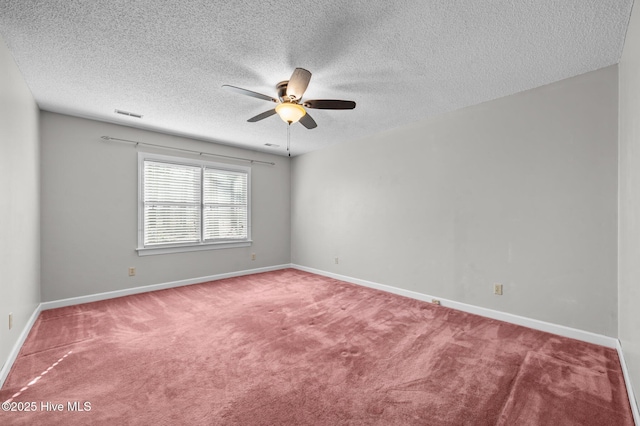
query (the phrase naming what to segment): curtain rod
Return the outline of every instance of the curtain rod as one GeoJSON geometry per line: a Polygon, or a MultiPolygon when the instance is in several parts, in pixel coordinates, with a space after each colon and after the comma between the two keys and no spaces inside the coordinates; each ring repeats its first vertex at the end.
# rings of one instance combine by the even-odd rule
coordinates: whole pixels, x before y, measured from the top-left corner
{"type": "Polygon", "coordinates": [[[134,144],[137,146],[140,145],[149,146],[157,148],[186,152],[199,155],[200,156],[208,156],[221,157],[223,158],[253,163],[257,163],[269,165],[275,165],[275,162],[270,162],[239,157],[230,156],[218,154],[209,153],[181,148],[178,148],[167,146],[149,143],[116,138],[108,136],[101,136],[101,138],[107,141],[115,141],[134,144]]]}

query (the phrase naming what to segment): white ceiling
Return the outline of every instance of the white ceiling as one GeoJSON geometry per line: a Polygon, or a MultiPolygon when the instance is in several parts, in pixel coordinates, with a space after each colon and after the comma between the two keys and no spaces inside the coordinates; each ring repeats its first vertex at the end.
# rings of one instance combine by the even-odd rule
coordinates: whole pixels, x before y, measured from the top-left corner
{"type": "Polygon", "coordinates": [[[288,79],[296,66],[314,73],[304,99],[343,99],[356,101],[357,109],[344,111],[308,110],[319,126],[311,131],[295,123],[291,129],[292,156],[338,143],[353,140],[437,114],[508,95],[617,63],[621,54],[633,0],[408,0],[404,1],[260,0],[213,1],[113,0],[1,0],[0,5],[0,31],[41,109],[286,155],[286,125],[276,115],[254,124],[245,120],[273,107],[272,103],[222,90],[222,84],[234,85],[276,97],[275,83],[288,79]],[[144,115],[142,120],[114,114],[115,108],[144,115]],[[280,148],[268,148],[265,143],[278,144],[280,148]]]}

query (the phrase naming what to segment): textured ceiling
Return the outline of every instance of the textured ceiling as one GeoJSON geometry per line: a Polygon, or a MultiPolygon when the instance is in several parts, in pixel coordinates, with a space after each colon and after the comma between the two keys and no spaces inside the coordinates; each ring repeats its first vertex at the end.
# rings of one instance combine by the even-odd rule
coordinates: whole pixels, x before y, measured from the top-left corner
{"type": "Polygon", "coordinates": [[[234,85],[276,97],[275,83],[288,79],[295,67],[305,68],[314,73],[304,99],[344,99],[356,101],[357,109],[348,111],[309,110],[319,127],[310,131],[295,123],[291,129],[292,155],[363,137],[440,113],[508,95],[617,63],[621,54],[633,0],[411,0],[401,1],[263,0],[259,1],[63,0],[1,0],[0,5],[0,34],[12,53],[41,109],[286,155],[286,124],[276,116],[252,124],[245,120],[273,107],[271,103],[222,90],[222,84],[234,85]],[[114,114],[115,108],[144,115],[142,120],[114,114]],[[265,143],[281,145],[270,148],[265,143]]]}

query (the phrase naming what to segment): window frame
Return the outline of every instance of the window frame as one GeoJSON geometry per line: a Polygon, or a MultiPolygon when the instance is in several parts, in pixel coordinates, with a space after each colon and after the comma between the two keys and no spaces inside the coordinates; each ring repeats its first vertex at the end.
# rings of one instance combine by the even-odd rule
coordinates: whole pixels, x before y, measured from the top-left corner
{"type": "Polygon", "coordinates": [[[164,155],[146,152],[138,152],[138,238],[136,250],[139,256],[198,251],[205,250],[247,247],[252,245],[251,232],[251,168],[248,167],[221,163],[197,159],[164,155]],[[246,173],[247,177],[247,237],[243,239],[208,241],[203,241],[204,216],[203,212],[206,205],[203,199],[203,188],[200,192],[200,241],[196,242],[182,243],[156,244],[149,246],[144,246],[144,164],[146,160],[173,164],[185,166],[200,167],[201,171],[201,184],[203,177],[203,169],[207,168],[238,173],[246,173]]]}

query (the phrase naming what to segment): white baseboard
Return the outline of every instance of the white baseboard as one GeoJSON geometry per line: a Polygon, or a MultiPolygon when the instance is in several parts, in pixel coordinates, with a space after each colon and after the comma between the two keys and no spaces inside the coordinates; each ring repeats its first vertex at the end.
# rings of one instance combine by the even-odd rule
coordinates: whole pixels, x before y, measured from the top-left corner
{"type": "Polygon", "coordinates": [[[136,294],[202,283],[235,277],[290,268],[291,264],[285,264],[246,270],[219,274],[158,284],[137,287],[82,296],[41,303],[42,311],[52,309],[80,304],[104,300],[136,294]]]}
{"type": "Polygon", "coordinates": [[[631,407],[634,420],[635,424],[640,426],[640,412],[638,406],[631,383],[631,379],[629,374],[624,356],[624,353],[621,344],[618,339],[616,347],[623,374],[625,382],[627,393],[631,407]]]}
{"type": "Polygon", "coordinates": [[[0,371],[0,389],[3,385],[8,376],[12,366],[18,356],[19,352],[41,311],[41,304],[39,304],[34,311],[30,317],[9,354],[8,358],[0,371]]]}
{"type": "Polygon", "coordinates": [[[341,275],[325,271],[294,264],[290,267],[300,270],[380,290],[423,301],[431,302],[434,299],[438,299],[443,306],[478,315],[523,326],[542,331],[611,348],[616,348],[618,339],[590,332],[516,315],[463,303],[438,297],[386,285],[364,280],[341,275]]]}

